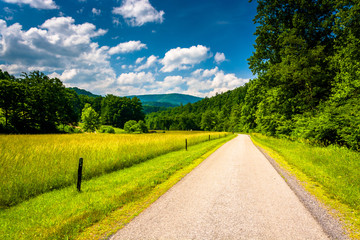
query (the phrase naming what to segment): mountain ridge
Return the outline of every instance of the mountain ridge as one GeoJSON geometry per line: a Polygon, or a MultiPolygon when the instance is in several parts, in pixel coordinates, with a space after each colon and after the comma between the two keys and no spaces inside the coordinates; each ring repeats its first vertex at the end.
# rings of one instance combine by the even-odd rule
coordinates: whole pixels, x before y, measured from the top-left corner
{"type": "Polygon", "coordinates": [[[179,106],[182,104],[184,105],[188,103],[194,103],[203,99],[203,98],[198,97],[186,94],[174,93],[171,93],[167,94],[153,94],[139,95],[135,95],[125,96],[131,98],[136,96],[136,97],[140,99],[142,103],[158,102],[165,103],[170,103],[170,104],[179,106]]]}

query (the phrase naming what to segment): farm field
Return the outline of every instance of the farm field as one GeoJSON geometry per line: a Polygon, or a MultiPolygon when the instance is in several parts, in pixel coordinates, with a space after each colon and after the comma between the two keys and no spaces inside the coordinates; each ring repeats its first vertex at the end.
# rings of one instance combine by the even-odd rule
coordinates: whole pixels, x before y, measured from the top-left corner
{"type": "MultiPolygon", "coordinates": [[[[82,192],[78,193],[74,185],[45,193],[11,207],[0,210],[0,233],[1,239],[73,239],[77,238],[88,239],[98,239],[112,233],[135,216],[196,166],[211,152],[235,136],[231,134],[219,139],[219,133],[212,135],[214,140],[207,142],[209,133],[171,133],[162,135],[167,140],[187,137],[193,141],[187,152],[183,149],[165,154],[117,171],[84,181],[82,185],[82,192]],[[200,142],[194,146],[196,141],[200,142]]],[[[137,135],[144,138],[144,135],[137,135]]],[[[160,143],[161,135],[158,140],[160,143]]]]}
{"type": "Polygon", "coordinates": [[[355,239],[360,239],[360,160],[360,153],[344,147],[334,146],[323,147],[321,146],[314,146],[307,143],[269,137],[259,134],[251,134],[253,142],[265,149],[281,166],[287,170],[303,183],[304,187],[317,198],[331,208],[337,211],[336,215],[342,219],[347,226],[351,237],[355,239]]]}
{"type": "Polygon", "coordinates": [[[15,205],[25,200],[45,192],[65,187],[76,183],[78,162],[80,157],[84,159],[83,179],[86,180],[140,163],[160,155],[185,148],[185,138],[188,142],[188,147],[209,140],[209,134],[211,139],[227,136],[227,133],[193,132],[174,132],[147,134],[88,134],[56,135],[0,135],[0,150],[1,154],[0,161],[0,174],[2,178],[0,185],[0,208],[6,208],[15,205]]]}

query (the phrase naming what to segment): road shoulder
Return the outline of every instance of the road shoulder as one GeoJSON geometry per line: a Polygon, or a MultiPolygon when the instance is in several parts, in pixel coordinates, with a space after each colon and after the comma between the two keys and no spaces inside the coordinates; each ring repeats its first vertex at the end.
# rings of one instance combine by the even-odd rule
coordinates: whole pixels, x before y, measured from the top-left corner
{"type": "Polygon", "coordinates": [[[328,208],[322,203],[316,199],[313,195],[306,191],[298,179],[293,175],[283,168],[268,154],[266,150],[261,147],[257,142],[251,139],[254,144],[266,158],[269,162],[279,174],[285,181],[290,188],[295,194],[299,199],[300,201],[320,225],[325,233],[332,239],[349,239],[344,229],[339,220],[334,217],[329,213],[330,209],[328,208]]]}

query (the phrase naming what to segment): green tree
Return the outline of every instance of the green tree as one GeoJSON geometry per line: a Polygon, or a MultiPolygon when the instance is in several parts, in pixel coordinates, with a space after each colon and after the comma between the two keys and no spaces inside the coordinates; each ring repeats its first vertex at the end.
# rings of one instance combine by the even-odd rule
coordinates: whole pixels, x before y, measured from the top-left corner
{"type": "Polygon", "coordinates": [[[90,104],[86,104],[83,110],[82,109],[82,114],[81,119],[83,123],[83,127],[84,131],[89,132],[94,132],[101,126],[100,122],[100,118],[98,114],[91,106],[90,104]]]}
{"type": "Polygon", "coordinates": [[[207,110],[202,114],[201,123],[201,128],[206,131],[209,131],[214,130],[215,127],[217,123],[217,118],[216,114],[212,111],[211,110],[207,110]]]}
{"type": "Polygon", "coordinates": [[[10,80],[3,79],[5,80],[0,80],[0,107],[3,111],[5,119],[5,129],[9,128],[10,123],[14,121],[19,115],[21,110],[22,102],[23,104],[25,98],[24,93],[24,87],[20,83],[10,80]]]}
{"type": "Polygon", "coordinates": [[[137,127],[137,130],[141,133],[148,133],[148,129],[144,121],[140,120],[139,120],[136,127],[137,127]]]}
{"type": "MultiPolygon", "coordinates": [[[[25,109],[28,126],[36,131],[45,132],[52,132],[56,131],[56,125],[63,123],[63,124],[70,123],[76,123],[77,120],[75,116],[73,107],[68,97],[68,93],[65,87],[59,79],[55,78],[51,78],[51,79],[44,74],[38,71],[34,71],[29,74],[24,73],[23,78],[19,80],[25,87],[25,92],[26,96],[25,103],[26,109],[25,109]]],[[[24,126],[18,126],[18,128],[22,128],[24,126]]],[[[27,129],[23,129],[23,131],[28,131],[27,129]]]]}
{"type": "Polygon", "coordinates": [[[124,125],[124,130],[129,133],[135,132],[138,128],[137,122],[134,120],[131,120],[127,121],[124,125]]]}
{"type": "Polygon", "coordinates": [[[101,106],[101,115],[103,123],[104,124],[112,125],[118,127],[123,128],[125,123],[130,120],[136,120],[134,121],[144,120],[145,117],[142,111],[142,104],[139,99],[135,97],[132,99],[125,97],[119,97],[112,95],[108,95],[102,99],[101,106]]]}

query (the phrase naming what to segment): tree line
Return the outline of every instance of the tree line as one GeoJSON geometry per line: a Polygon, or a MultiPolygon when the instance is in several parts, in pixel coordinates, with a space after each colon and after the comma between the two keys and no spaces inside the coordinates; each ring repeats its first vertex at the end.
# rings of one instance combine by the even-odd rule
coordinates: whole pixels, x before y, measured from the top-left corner
{"type": "Polygon", "coordinates": [[[356,149],[360,147],[360,1],[346,0],[342,1],[330,0],[258,0],[257,14],[254,19],[256,26],[256,34],[255,50],[249,60],[250,69],[257,77],[242,87],[193,104],[190,104],[163,112],[149,114],[146,119],[150,128],[169,129],[196,129],[226,131],[254,131],[273,136],[308,139],[329,144],[336,143],[356,149]]]}
{"type": "Polygon", "coordinates": [[[56,78],[50,78],[39,71],[35,71],[28,74],[24,73],[20,78],[16,78],[5,71],[0,70],[0,132],[7,133],[55,133],[63,130],[65,126],[77,126],[81,118],[83,113],[94,117],[98,115],[100,122],[96,125],[103,124],[123,128],[126,122],[130,120],[138,121],[143,120],[145,116],[142,110],[142,104],[138,98],[134,97],[132,99],[125,97],[119,97],[112,95],[93,97],[82,95],[78,95],[74,90],[66,88],[60,80],[56,78]]]}

